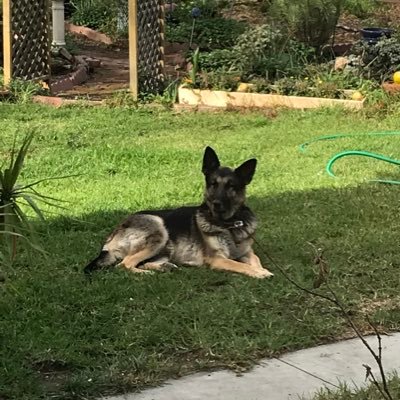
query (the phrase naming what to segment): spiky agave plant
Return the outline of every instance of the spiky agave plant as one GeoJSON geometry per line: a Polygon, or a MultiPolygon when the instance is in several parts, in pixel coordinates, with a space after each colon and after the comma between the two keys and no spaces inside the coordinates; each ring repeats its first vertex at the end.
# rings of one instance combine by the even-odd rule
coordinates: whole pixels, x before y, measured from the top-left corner
{"type": "Polygon", "coordinates": [[[16,138],[14,141],[8,165],[0,169],[0,241],[4,243],[9,251],[10,261],[14,261],[17,250],[17,243],[18,239],[23,239],[24,244],[39,251],[43,251],[37,243],[35,231],[29,219],[27,212],[30,208],[40,220],[44,220],[44,216],[38,203],[39,201],[54,206],[58,200],[41,194],[34,188],[41,182],[51,179],[61,179],[59,178],[47,178],[39,180],[29,184],[19,184],[18,181],[23,168],[25,159],[34,136],[34,132],[29,132],[24,138],[19,148],[16,147],[16,138]]]}

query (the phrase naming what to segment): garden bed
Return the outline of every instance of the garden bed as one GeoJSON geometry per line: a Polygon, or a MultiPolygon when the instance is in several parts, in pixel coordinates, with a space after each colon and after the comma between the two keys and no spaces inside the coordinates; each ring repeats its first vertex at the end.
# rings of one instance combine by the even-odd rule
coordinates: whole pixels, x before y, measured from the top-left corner
{"type": "Polygon", "coordinates": [[[226,108],[261,108],[282,107],[302,109],[325,107],[340,106],[350,109],[359,109],[363,108],[365,99],[361,100],[332,99],[326,98],[319,98],[296,96],[288,96],[273,94],[250,93],[234,92],[219,91],[195,89],[180,87],[178,90],[179,104],[196,106],[200,105],[204,106],[226,108]]]}

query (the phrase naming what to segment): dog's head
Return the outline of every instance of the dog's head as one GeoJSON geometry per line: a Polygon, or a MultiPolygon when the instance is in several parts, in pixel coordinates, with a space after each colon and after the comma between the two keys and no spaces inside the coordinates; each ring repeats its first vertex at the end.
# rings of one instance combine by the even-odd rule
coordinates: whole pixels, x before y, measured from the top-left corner
{"type": "Polygon", "coordinates": [[[212,148],[207,147],[204,154],[203,160],[202,171],[205,176],[206,182],[205,194],[204,195],[206,204],[215,218],[226,220],[232,217],[245,202],[245,191],[246,187],[251,181],[255,172],[257,161],[256,159],[251,159],[245,162],[235,169],[221,166],[217,155],[212,148]]]}

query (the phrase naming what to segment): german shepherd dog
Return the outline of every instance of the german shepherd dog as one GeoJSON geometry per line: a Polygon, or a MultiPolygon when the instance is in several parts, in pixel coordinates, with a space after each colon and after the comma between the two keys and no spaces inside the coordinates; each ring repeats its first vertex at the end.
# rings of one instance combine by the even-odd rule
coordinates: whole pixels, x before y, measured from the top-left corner
{"type": "Polygon", "coordinates": [[[257,159],[250,159],[235,169],[221,166],[217,155],[212,148],[206,147],[203,159],[202,171],[205,176],[204,202],[199,206],[163,210],[141,211],[129,216],[108,238],[99,255],[84,268],[86,273],[119,263],[133,272],[144,273],[154,270],[164,270],[174,268],[175,264],[194,266],[209,265],[212,269],[216,269],[244,274],[256,278],[265,278],[274,275],[262,266],[259,259],[252,250],[253,236],[257,223],[254,213],[245,205],[245,188],[251,181],[255,172],[257,159]]]}

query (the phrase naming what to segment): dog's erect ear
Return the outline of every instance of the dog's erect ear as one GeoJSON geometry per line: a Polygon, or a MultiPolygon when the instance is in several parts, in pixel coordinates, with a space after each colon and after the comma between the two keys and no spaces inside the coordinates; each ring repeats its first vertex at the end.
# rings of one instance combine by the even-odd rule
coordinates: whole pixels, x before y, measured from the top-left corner
{"type": "Polygon", "coordinates": [[[214,150],[211,147],[207,146],[204,153],[203,160],[202,171],[205,175],[209,174],[213,172],[219,168],[220,164],[218,157],[214,150]]]}
{"type": "Polygon", "coordinates": [[[235,169],[235,173],[238,178],[242,181],[244,185],[248,185],[251,181],[255,172],[257,163],[257,159],[251,159],[246,161],[241,165],[239,167],[235,169]]]}

